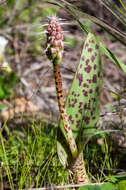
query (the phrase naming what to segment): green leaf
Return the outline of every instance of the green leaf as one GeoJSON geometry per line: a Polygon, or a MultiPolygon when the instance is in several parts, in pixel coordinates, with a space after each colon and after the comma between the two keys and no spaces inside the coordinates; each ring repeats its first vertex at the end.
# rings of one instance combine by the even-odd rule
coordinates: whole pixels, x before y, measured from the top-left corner
{"type": "Polygon", "coordinates": [[[126,174],[121,174],[123,175],[116,175],[110,176],[106,179],[112,182],[113,183],[115,183],[118,187],[118,189],[116,190],[126,190],[126,174]]]}
{"type": "Polygon", "coordinates": [[[119,190],[126,190],[126,180],[121,180],[118,184],[119,190]]]}
{"type": "Polygon", "coordinates": [[[0,99],[3,99],[5,97],[5,93],[2,87],[0,85],[0,99]]]}
{"type": "Polygon", "coordinates": [[[99,94],[102,82],[102,77],[101,58],[99,44],[95,36],[91,33],[89,33],[85,42],[81,56],[80,62],[71,87],[67,98],[66,103],[67,113],[69,117],[71,127],[73,131],[74,137],[77,138],[81,129],[83,129],[82,134],[84,130],[84,135],[87,135],[87,133],[91,133],[92,135],[92,129],[96,128],[96,124],[99,119],[99,111],[100,99],[99,94]]]}
{"type": "Polygon", "coordinates": [[[67,164],[66,160],[67,162],[68,156],[68,155],[65,150],[61,143],[58,141],[57,140],[57,144],[58,156],[60,160],[60,161],[65,168],[67,164]]]}
{"type": "MultiPolygon", "coordinates": [[[[67,113],[69,118],[70,124],[74,137],[78,142],[78,145],[83,144],[83,142],[95,133],[96,129],[96,125],[99,119],[99,113],[100,99],[99,95],[101,87],[102,81],[101,55],[99,47],[99,43],[95,36],[91,33],[89,33],[85,42],[84,45],[81,56],[79,65],[76,73],[66,101],[66,105],[67,113]]],[[[63,134],[65,138],[66,138],[64,130],[62,123],[62,121],[60,121],[60,127],[63,134]]],[[[61,142],[61,138],[57,140],[59,140],[59,144],[61,142]]],[[[57,150],[60,151],[60,149],[57,150]]],[[[60,160],[62,159],[61,157],[60,160]]]]}
{"type": "Polygon", "coordinates": [[[99,185],[95,186],[97,185],[88,185],[80,187],[79,190],[118,190],[116,186],[117,185],[115,185],[111,183],[104,183],[104,184],[97,186],[99,185]]]}
{"type": "Polygon", "coordinates": [[[114,183],[117,183],[122,180],[126,180],[126,174],[121,174],[123,175],[116,175],[110,176],[109,175],[108,180],[110,180],[114,183]]]}

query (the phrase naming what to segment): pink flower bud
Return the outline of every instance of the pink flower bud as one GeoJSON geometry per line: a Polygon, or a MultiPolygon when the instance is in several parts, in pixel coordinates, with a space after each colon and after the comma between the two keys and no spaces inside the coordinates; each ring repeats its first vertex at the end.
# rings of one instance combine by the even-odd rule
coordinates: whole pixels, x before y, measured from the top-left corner
{"type": "Polygon", "coordinates": [[[51,52],[52,54],[56,54],[57,52],[55,48],[51,48],[51,52]]]}
{"type": "Polygon", "coordinates": [[[49,24],[47,28],[48,33],[47,36],[47,48],[48,46],[46,53],[48,57],[48,58],[52,60],[53,63],[54,59],[56,64],[57,62],[57,64],[61,62],[63,53],[64,45],[63,47],[63,43],[62,39],[63,41],[62,29],[60,25],[59,20],[55,17],[53,16],[50,20],[49,24]]]}
{"type": "Polygon", "coordinates": [[[61,26],[57,26],[56,29],[58,32],[61,32],[62,28],[61,30],[61,26]]]}
{"type": "Polygon", "coordinates": [[[62,40],[62,35],[63,34],[59,33],[56,35],[56,39],[61,40],[62,40]]]}
{"type": "Polygon", "coordinates": [[[47,31],[51,31],[52,30],[50,24],[47,28],[47,31]]]}
{"type": "Polygon", "coordinates": [[[58,43],[58,41],[56,40],[53,41],[53,46],[56,47],[57,47],[58,43]]]}
{"type": "Polygon", "coordinates": [[[56,31],[52,31],[51,35],[54,36],[56,35],[56,31]]]}

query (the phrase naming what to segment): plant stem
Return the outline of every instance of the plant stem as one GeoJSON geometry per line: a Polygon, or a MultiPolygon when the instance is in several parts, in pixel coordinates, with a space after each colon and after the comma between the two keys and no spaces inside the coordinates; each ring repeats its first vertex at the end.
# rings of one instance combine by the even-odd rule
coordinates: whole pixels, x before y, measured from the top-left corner
{"type": "Polygon", "coordinates": [[[83,157],[83,152],[81,152],[78,156],[78,157],[75,162],[71,169],[73,173],[74,182],[77,184],[85,183],[89,183],[89,181],[86,171],[84,162],[83,157]]]}
{"type": "Polygon", "coordinates": [[[62,81],[60,71],[60,65],[58,64],[53,63],[54,72],[55,80],[56,90],[58,102],[60,114],[60,116],[62,120],[65,132],[67,137],[67,141],[69,145],[71,152],[72,156],[74,159],[77,158],[78,154],[77,146],[71,130],[68,118],[66,111],[65,103],[63,94],[62,85],[62,81]]]}

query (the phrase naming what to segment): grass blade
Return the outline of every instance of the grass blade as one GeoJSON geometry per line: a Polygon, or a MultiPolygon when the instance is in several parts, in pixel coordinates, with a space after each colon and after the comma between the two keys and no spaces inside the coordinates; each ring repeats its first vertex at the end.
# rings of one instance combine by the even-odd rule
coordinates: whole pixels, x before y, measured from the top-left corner
{"type": "Polygon", "coordinates": [[[2,136],[1,131],[0,132],[0,138],[3,151],[3,163],[5,166],[6,172],[8,177],[9,183],[11,190],[14,190],[14,187],[13,180],[9,166],[6,152],[4,144],[4,140],[2,136]]]}
{"type": "Polygon", "coordinates": [[[120,69],[125,73],[126,73],[126,65],[119,60],[112,52],[103,45],[103,43],[100,43],[100,46],[105,55],[111,60],[118,66],[119,66],[120,69]]]}

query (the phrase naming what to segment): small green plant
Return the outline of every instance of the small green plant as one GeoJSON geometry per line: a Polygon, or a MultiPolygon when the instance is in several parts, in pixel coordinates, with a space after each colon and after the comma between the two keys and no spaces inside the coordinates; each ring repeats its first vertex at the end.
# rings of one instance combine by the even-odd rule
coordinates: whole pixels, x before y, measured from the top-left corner
{"type": "Polygon", "coordinates": [[[47,30],[47,54],[48,58],[52,61],[54,69],[54,73],[56,86],[57,96],[59,106],[60,114],[61,119],[59,125],[62,132],[58,137],[57,148],[60,161],[63,165],[68,167],[72,170],[75,183],[85,183],[89,182],[88,176],[87,176],[83,159],[83,148],[84,150],[83,142],[93,134],[95,133],[97,129],[96,125],[99,118],[99,108],[100,102],[99,95],[102,82],[102,77],[101,56],[100,54],[99,43],[96,37],[91,33],[88,34],[86,41],[85,41],[77,71],[76,73],[65,104],[65,101],[63,97],[62,88],[62,82],[60,72],[60,63],[62,59],[63,51],[63,37],[61,27],[58,18],[52,16],[50,20],[47,30]]]}

